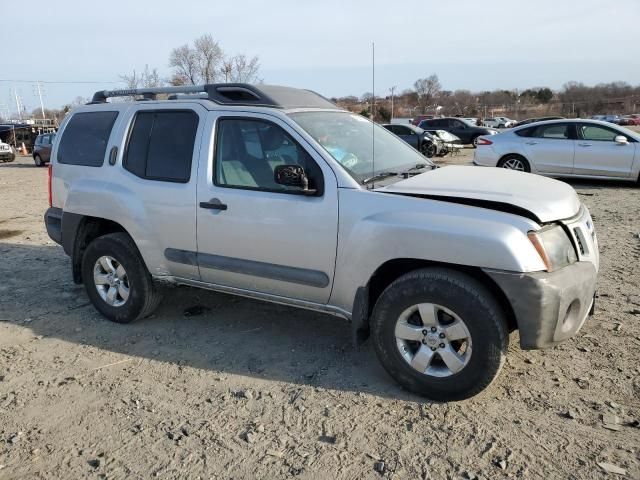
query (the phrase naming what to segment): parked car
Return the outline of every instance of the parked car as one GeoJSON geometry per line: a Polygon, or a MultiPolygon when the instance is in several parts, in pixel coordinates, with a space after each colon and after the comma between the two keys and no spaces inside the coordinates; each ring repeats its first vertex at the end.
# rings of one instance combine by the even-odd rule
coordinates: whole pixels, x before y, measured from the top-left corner
{"type": "Polygon", "coordinates": [[[628,126],[635,126],[640,125],[640,114],[629,114],[631,115],[626,115],[620,118],[619,125],[628,126]]]}
{"type": "Polygon", "coordinates": [[[0,162],[4,163],[13,162],[15,159],[15,153],[10,145],[0,141],[0,162]]]}
{"type": "Polygon", "coordinates": [[[477,137],[484,135],[490,135],[498,133],[497,130],[484,127],[480,127],[471,124],[461,119],[453,117],[443,118],[424,120],[420,123],[419,127],[425,130],[432,130],[437,129],[447,131],[460,138],[463,144],[472,144],[475,149],[477,137]]]}
{"type": "Polygon", "coordinates": [[[537,122],[552,120],[562,119],[565,117],[555,116],[550,116],[546,117],[543,117],[531,118],[517,122],[513,127],[518,127],[526,125],[537,122]]]}
{"type": "Polygon", "coordinates": [[[53,141],[55,137],[55,133],[48,133],[46,134],[41,134],[37,136],[34,145],[32,154],[34,161],[35,165],[39,167],[43,166],[50,162],[50,158],[52,147],[53,141]]]}
{"type": "Polygon", "coordinates": [[[595,115],[590,118],[593,120],[597,120],[615,124],[619,124],[621,117],[618,115],[595,115]]]}
{"type": "Polygon", "coordinates": [[[418,126],[421,121],[427,119],[432,119],[436,117],[433,115],[417,115],[412,119],[411,124],[415,126],[418,126]]]}
{"type": "Polygon", "coordinates": [[[355,338],[364,339],[370,333],[377,356],[391,376],[408,389],[440,401],[467,398],[490,386],[506,360],[510,330],[519,329],[520,346],[527,349],[549,347],[572,337],[581,328],[593,305],[598,265],[597,242],[591,217],[572,187],[559,181],[512,171],[459,166],[439,168],[392,133],[361,116],[343,110],[311,91],[265,85],[218,84],[97,92],[89,105],[77,107],[66,116],[54,143],[49,170],[50,207],[44,217],[48,234],[69,256],[74,283],[84,283],[89,300],[104,317],[122,324],[150,315],[161,301],[155,281],[203,288],[328,313],[351,321],[355,338]],[[146,101],[108,102],[112,96],[144,96],[146,101]],[[167,100],[154,100],[156,94],[168,94],[167,100]]]}
{"type": "Polygon", "coordinates": [[[506,117],[488,117],[490,118],[485,118],[483,123],[485,127],[496,128],[500,129],[505,128],[510,128],[516,124],[516,122],[506,117]]]}
{"type": "Polygon", "coordinates": [[[474,157],[474,165],[500,167],[558,177],[591,177],[635,181],[639,181],[640,167],[640,135],[605,122],[592,120],[575,119],[547,121],[516,128],[496,136],[480,138],[474,157]]]}
{"type": "Polygon", "coordinates": [[[442,145],[442,147],[436,156],[442,157],[452,152],[458,151],[464,148],[464,147],[460,139],[456,136],[446,131],[442,130],[428,130],[427,132],[440,141],[442,145]]]}
{"type": "Polygon", "coordinates": [[[431,158],[438,155],[441,151],[443,147],[443,143],[438,139],[418,127],[412,125],[396,124],[384,124],[382,126],[393,133],[419,151],[428,158],[431,158]]]}

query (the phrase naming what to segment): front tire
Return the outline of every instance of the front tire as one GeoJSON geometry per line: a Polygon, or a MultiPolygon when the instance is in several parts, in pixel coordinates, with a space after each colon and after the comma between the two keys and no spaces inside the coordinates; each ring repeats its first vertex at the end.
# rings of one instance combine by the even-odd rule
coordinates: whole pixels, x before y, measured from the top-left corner
{"type": "Polygon", "coordinates": [[[119,323],[128,323],[151,314],[160,302],[160,297],[148,271],[134,243],[126,233],[113,233],[99,237],[91,242],[85,251],[82,262],[82,276],[87,294],[95,307],[101,314],[111,321],[119,323]]]}
{"type": "Polygon", "coordinates": [[[371,321],[372,336],[377,355],[386,371],[403,387],[413,392],[437,401],[461,400],[474,396],[487,388],[497,376],[505,360],[508,344],[508,331],[503,311],[490,292],[475,279],[457,271],[440,268],[429,268],[414,271],[400,277],[385,289],[376,303],[371,321]]]}
{"type": "Polygon", "coordinates": [[[472,138],[471,145],[472,143],[473,148],[477,148],[478,146],[478,140],[479,136],[476,136],[472,138]]]}
{"type": "Polygon", "coordinates": [[[41,167],[45,164],[42,161],[41,157],[38,155],[34,155],[34,162],[37,167],[41,167]]]}
{"type": "Polygon", "coordinates": [[[421,148],[421,152],[425,157],[430,158],[434,157],[436,155],[437,151],[437,146],[432,143],[428,142],[424,142],[421,148]]]}

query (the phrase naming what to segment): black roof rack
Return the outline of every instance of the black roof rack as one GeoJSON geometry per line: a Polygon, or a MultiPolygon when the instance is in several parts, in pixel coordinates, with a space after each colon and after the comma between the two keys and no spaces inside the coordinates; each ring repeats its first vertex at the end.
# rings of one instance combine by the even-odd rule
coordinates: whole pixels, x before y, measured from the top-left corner
{"type": "Polygon", "coordinates": [[[206,98],[220,105],[259,106],[278,108],[321,108],[338,109],[336,105],[324,97],[313,91],[289,87],[270,85],[258,85],[238,83],[225,83],[221,84],[212,84],[166,87],[98,91],[94,95],[90,104],[106,103],[107,99],[111,97],[136,96],[141,96],[146,100],[155,100],[158,94],[166,94],[170,100],[176,100],[182,98],[179,94],[190,94],[185,98],[193,98],[192,94],[196,94],[198,98],[206,98]]]}

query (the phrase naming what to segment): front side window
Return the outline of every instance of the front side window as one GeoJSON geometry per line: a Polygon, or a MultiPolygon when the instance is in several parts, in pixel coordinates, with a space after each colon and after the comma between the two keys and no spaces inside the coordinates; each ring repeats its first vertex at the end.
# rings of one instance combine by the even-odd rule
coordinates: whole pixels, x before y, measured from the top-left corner
{"type": "Polygon", "coordinates": [[[608,141],[612,142],[615,141],[615,137],[622,134],[601,126],[585,124],[580,124],[578,128],[578,134],[579,138],[583,140],[594,141],[608,141]]]}
{"type": "Polygon", "coordinates": [[[303,167],[309,182],[309,188],[316,190],[318,195],[322,195],[323,179],[321,170],[309,154],[280,127],[270,122],[257,119],[239,119],[223,118],[218,121],[216,138],[215,159],[215,183],[219,186],[268,191],[280,193],[299,193],[299,187],[278,184],[275,180],[275,170],[277,166],[294,165],[303,167]]]}
{"type": "Polygon", "coordinates": [[[532,136],[537,138],[560,139],[569,139],[569,124],[549,124],[537,127],[532,136]]]}
{"type": "Polygon", "coordinates": [[[124,168],[139,177],[151,180],[186,183],[190,180],[194,145],[199,119],[197,114],[190,110],[166,110],[162,111],[141,111],[137,113],[130,131],[123,158],[124,168]]]}
{"type": "Polygon", "coordinates": [[[101,111],[97,112],[84,112],[74,114],[64,129],[57,154],[58,163],[65,164],[98,167],[102,166],[110,134],[118,113],[113,111],[101,111]]]}

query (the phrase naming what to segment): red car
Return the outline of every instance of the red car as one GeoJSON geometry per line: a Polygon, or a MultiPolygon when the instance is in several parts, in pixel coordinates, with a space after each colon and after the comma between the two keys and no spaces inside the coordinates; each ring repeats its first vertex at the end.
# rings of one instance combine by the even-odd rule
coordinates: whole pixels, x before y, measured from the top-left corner
{"type": "Polygon", "coordinates": [[[630,115],[626,115],[620,118],[619,125],[625,125],[629,126],[633,125],[635,126],[640,125],[640,114],[632,114],[630,115]]]}
{"type": "Polygon", "coordinates": [[[436,117],[433,115],[417,115],[412,119],[411,124],[415,126],[418,126],[420,122],[426,119],[432,119],[436,117]]]}

